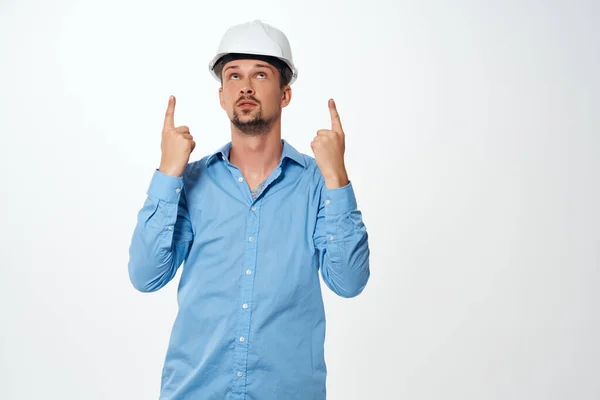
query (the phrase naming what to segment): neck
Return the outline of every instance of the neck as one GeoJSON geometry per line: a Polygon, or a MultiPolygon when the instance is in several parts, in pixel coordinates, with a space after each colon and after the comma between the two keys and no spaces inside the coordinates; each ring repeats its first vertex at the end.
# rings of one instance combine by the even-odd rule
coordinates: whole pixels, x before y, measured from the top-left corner
{"type": "Polygon", "coordinates": [[[257,135],[249,135],[239,131],[236,127],[232,125],[232,146],[230,152],[229,161],[234,165],[239,168],[252,188],[267,177],[280,162],[283,147],[281,139],[281,128],[280,119],[277,119],[272,125],[267,132],[257,135]]]}

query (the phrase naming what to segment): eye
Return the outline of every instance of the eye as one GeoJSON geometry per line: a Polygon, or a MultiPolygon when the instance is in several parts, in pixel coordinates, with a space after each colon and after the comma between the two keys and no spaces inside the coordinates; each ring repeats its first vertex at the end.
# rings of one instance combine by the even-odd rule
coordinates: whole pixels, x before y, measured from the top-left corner
{"type": "Polygon", "coordinates": [[[238,76],[238,74],[236,73],[234,73],[230,75],[229,78],[232,79],[236,79],[238,76]]]}
{"type": "Polygon", "coordinates": [[[265,79],[267,76],[268,75],[264,72],[260,72],[256,75],[259,76],[261,76],[262,75],[265,79]]]}

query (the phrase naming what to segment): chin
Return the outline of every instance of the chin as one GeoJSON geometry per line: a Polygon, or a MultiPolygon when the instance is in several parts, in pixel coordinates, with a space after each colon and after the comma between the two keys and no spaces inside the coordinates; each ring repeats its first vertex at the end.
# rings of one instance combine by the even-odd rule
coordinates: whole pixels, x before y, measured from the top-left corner
{"type": "Polygon", "coordinates": [[[258,119],[257,116],[248,114],[242,114],[237,116],[240,121],[249,122],[258,119]]]}

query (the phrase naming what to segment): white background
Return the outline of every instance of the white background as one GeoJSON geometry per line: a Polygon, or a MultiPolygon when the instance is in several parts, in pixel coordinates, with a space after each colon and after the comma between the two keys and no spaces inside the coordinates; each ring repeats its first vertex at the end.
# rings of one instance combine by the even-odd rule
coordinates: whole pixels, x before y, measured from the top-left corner
{"type": "Polygon", "coordinates": [[[600,211],[600,77],[600,7],[598,1],[368,1],[224,1],[0,1],[0,148],[2,224],[0,270],[0,399],[156,399],[168,339],[176,311],[176,288],[179,276],[160,292],[142,295],[130,285],[127,270],[129,242],[153,172],[160,159],[160,133],[169,94],[177,95],[176,125],[189,125],[197,143],[192,162],[230,140],[229,122],[218,104],[218,85],[206,68],[228,26],[258,18],[283,30],[289,37],[299,71],[291,105],[283,111],[283,136],[300,151],[311,155],[310,143],[317,130],[330,127],[327,98],[335,97],[347,137],[346,163],[370,237],[372,277],[361,297],[344,300],[325,290],[327,318],[328,400],[446,399],[600,399],[600,211]]]}

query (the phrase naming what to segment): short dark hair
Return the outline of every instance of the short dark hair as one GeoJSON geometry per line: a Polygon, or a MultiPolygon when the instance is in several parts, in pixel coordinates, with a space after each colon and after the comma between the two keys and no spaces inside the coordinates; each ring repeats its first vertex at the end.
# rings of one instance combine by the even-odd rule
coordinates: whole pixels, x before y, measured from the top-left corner
{"type": "Polygon", "coordinates": [[[222,57],[215,63],[214,70],[221,80],[221,85],[223,84],[222,71],[225,64],[231,61],[242,59],[254,59],[263,61],[269,63],[279,71],[280,75],[280,88],[282,88],[289,83],[292,77],[292,72],[288,65],[277,57],[242,53],[229,53],[222,57]]]}

